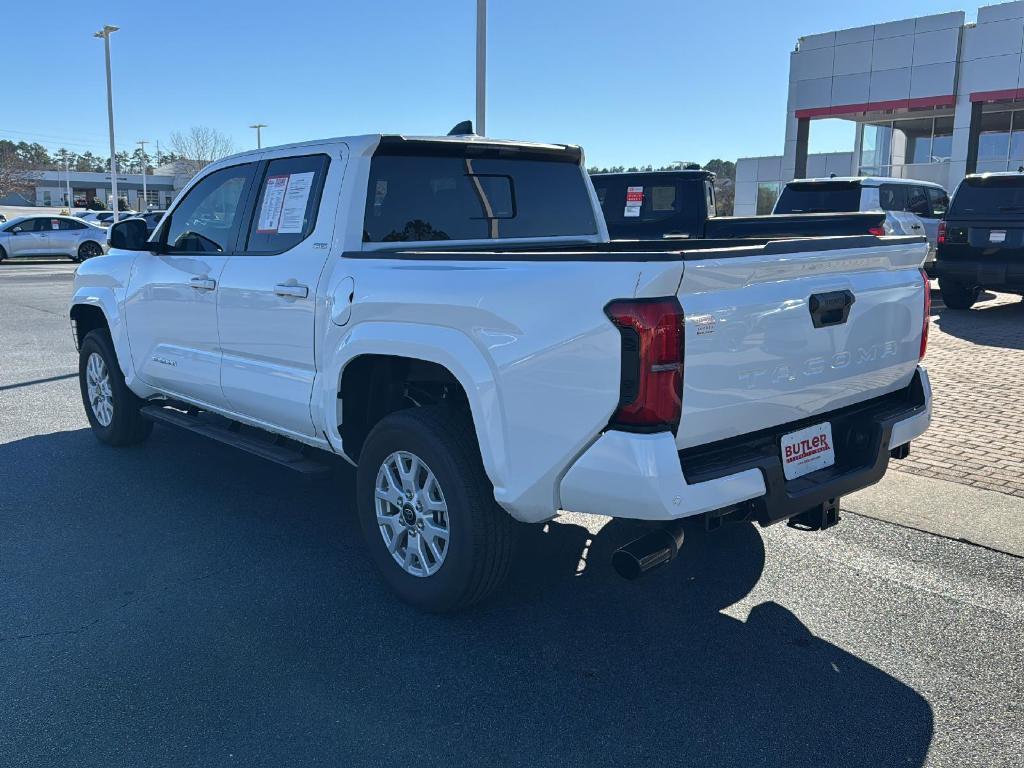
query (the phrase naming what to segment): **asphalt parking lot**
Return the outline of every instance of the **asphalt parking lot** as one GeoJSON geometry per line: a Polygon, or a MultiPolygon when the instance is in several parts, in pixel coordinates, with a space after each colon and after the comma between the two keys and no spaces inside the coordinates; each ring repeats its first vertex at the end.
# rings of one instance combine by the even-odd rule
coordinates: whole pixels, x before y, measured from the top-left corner
{"type": "MultiPolygon", "coordinates": [[[[74,376],[77,361],[64,309],[71,289],[72,264],[8,262],[0,271],[0,766],[293,765],[634,765],[640,763],[722,766],[1020,766],[1024,747],[1024,559],[848,512],[840,526],[820,534],[740,526],[688,544],[678,563],[639,582],[621,582],[607,565],[611,551],[631,536],[626,524],[572,515],[541,529],[526,530],[510,584],[493,604],[455,619],[424,616],[395,601],[378,580],[362,551],[352,508],[352,473],[340,465],[333,480],[310,484],[260,460],[164,427],[142,446],[119,451],[100,445],[88,431],[74,376]]],[[[929,361],[936,393],[936,445],[960,438],[950,419],[985,417],[952,400],[957,374],[944,351],[1024,317],[1024,308],[994,296],[991,305],[956,319],[937,306],[929,361]]],[[[931,505],[955,511],[965,475],[953,468],[931,505]]],[[[1010,343],[982,343],[987,357],[1015,347],[1010,343]]],[[[985,405],[1018,414],[1021,400],[985,405]]],[[[932,444],[922,440],[911,458],[922,463],[932,444]]]]}

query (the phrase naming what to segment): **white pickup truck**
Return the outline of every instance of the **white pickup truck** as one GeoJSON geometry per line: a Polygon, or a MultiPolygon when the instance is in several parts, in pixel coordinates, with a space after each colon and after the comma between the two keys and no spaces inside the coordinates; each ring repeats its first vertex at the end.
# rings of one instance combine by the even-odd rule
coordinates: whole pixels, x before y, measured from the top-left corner
{"type": "Polygon", "coordinates": [[[298,144],[235,155],[209,166],[188,185],[148,241],[141,219],[114,225],[110,253],[79,267],[70,308],[86,414],[98,439],[114,446],[143,441],[156,421],[179,425],[304,472],[322,472],[327,453],[357,464],[358,514],[371,557],[388,583],[407,601],[434,612],[458,609],[482,599],[501,582],[512,557],[515,522],[545,522],[565,510],[650,521],[652,532],[615,553],[616,568],[631,577],[673,558],[680,545],[683,519],[712,528],[729,520],[781,521],[816,530],[836,523],[839,497],[881,479],[891,457],[901,458],[930,422],[931,396],[924,367],[929,295],[920,268],[928,247],[922,238],[860,236],[776,241],[610,242],[578,147],[501,141],[472,136],[433,138],[369,135],[298,144]]]}

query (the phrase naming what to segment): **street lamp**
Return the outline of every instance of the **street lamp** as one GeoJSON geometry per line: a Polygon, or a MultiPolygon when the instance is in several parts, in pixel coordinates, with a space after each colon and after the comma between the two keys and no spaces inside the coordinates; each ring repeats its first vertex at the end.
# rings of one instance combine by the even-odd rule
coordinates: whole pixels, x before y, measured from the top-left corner
{"type": "Polygon", "coordinates": [[[260,149],[261,147],[261,129],[264,127],[268,127],[267,124],[258,123],[248,126],[251,128],[256,130],[257,134],[257,148],[260,149]]]}
{"type": "Polygon", "coordinates": [[[101,31],[94,33],[94,37],[104,39],[106,74],[108,119],[110,150],[111,176],[113,203],[113,222],[117,223],[119,210],[117,184],[117,169],[114,130],[114,125],[111,78],[110,49],[109,37],[111,33],[118,31],[119,27],[106,24],[101,31]]]}
{"type": "Polygon", "coordinates": [[[481,136],[485,135],[486,72],[486,28],[487,0],[477,0],[476,64],[476,133],[481,136]]]}
{"type": "Polygon", "coordinates": [[[148,199],[146,189],[146,185],[147,159],[145,151],[145,145],[149,142],[146,140],[140,140],[135,143],[140,146],[142,153],[142,189],[143,199],[141,207],[142,211],[148,209],[148,199]]]}

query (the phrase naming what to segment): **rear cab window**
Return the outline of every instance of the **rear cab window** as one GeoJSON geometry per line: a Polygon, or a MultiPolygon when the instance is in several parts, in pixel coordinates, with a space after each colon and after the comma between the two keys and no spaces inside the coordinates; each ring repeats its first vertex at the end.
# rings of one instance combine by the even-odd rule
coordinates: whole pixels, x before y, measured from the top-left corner
{"type": "Polygon", "coordinates": [[[1008,176],[982,177],[964,179],[957,189],[950,204],[948,218],[1003,218],[1020,220],[1024,213],[1024,175],[1018,176],[1008,176]]]}
{"type": "Polygon", "coordinates": [[[454,142],[382,141],[371,162],[364,219],[363,242],[368,243],[516,239],[551,237],[594,236],[598,231],[595,214],[578,156],[570,152],[454,142]]]}
{"type": "Polygon", "coordinates": [[[714,215],[713,187],[705,183],[705,176],[696,174],[689,177],[653,172],[624,174],[594,175],[592,179],[611,238],[616,239],[638,239],[659,238],[666,234],[697,234],[705,215],[714,215]]]}
{"type": "Polygon", "coordinates": [[[820,182],[793,182],[786,184],[774,208],[774,214],[805,213],[832,213],[855,212],[860,210],[861,184],[857,181],[822,181],[820,182]]]}

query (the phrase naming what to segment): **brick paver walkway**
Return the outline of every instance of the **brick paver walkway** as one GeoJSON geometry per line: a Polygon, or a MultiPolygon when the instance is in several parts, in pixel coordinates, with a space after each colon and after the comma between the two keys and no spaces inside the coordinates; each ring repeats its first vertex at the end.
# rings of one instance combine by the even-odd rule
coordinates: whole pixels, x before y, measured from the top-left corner
{"type": "Polygon", "coordinates": [[[890,463],[890,468],[1024,497],[1024,304],[1018,296],[987,293],[992,298],[978,304],[970,311],[947,310],[944,306],[937,290],[932,293],[934,299],[929,347],[925,362],[929,370],[934,399],[933,421],[929,431],[913,443],[910,458],[890,463]]]}

